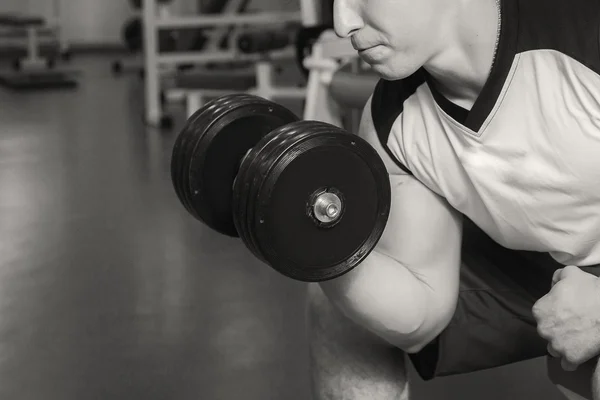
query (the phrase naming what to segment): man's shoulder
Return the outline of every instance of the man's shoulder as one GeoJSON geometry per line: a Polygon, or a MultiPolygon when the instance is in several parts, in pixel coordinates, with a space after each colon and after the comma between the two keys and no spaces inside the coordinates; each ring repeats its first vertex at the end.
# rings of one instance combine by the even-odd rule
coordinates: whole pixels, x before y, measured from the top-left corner
{"type": "Polygon", "coordinates": [[[371,113],[374,125],[380,137],[389,135],[393,125],[397,118],[404,110],[404,103],[415,94],[418,88],[426,82],[426,77],[424,69],[419,69],[418,71],[406,78],[392,81],[383,79],[380,79],[376,85],[372,96],[371,107],[371,113]]]}
{"type": "Polygon", "coordinates": [[[426,83],[426,74],[424,69],[421,68],[411,75],[403,79],[390,81],[382,78],[378,80],[374,90],[373,97],[374,101],[380,102],[384,102],[400,106],[409,98],[411,97],[422,84],[426,83]]]}

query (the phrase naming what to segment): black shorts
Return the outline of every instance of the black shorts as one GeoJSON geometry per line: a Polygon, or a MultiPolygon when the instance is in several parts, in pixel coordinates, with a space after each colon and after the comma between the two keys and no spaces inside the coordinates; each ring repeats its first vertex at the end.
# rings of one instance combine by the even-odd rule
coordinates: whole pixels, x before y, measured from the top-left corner
{"type": "MultiPolygon", "coordinates": [[[[537,334],[537,326],[532,314],[532,307],[537,300],[547,294],[551,287],[552,276],[555,270],[563,267],[547,254],[509,250],[498,245],[470,221],[466,220],[464,230],[460,290],[456,312],[447,328],[433,341],[418,353],[408,355],[422,379],[427,380],[437,377],[466,373],[498,367],[547,355],[547,342],[537,334]]],[[[598,275],[597,268],[582,268],[598,275]]]]}

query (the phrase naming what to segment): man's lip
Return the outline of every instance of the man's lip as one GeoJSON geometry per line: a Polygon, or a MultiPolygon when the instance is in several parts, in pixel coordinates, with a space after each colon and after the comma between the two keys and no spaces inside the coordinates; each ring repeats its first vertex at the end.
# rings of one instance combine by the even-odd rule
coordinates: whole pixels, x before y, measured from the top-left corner
{"type": "Polygon", "coordinates": [[[374,46],[366,47],[358,49],[358,52],[361,53],[374,48],[380,46],[378,45],[372,45],[374,46]]]}
{"type": "Polygon", "coordinates": [[[367,47],[360,48],[356,51],[363,52],[367,50],[371,49],[375,47],[376,47],[380,46],[378,45],[379,44],[367,47]]]}

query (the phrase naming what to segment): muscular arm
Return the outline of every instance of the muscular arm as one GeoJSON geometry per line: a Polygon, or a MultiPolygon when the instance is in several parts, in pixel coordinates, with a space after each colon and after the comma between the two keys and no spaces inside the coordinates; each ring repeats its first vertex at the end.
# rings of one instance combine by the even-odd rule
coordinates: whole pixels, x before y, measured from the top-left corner
{"type": "Polygon", "coordinates": [[[411,176],[402,171],[390,158],[380,144],[372,123],[369,99],[363,114],[359,135],[364,138],[376,149],[388,168],[392,192],[392,205],[389,219],[382,237],[374,250],[358,267],[341,277],[331,281],[320,283],[328,298],[349,318],[362,325],[390,343],[408,352],[416,352],[433,339],[446,327],[454,312],[458,295],[462,223],[461,216],[441,198],[411,176]]]}

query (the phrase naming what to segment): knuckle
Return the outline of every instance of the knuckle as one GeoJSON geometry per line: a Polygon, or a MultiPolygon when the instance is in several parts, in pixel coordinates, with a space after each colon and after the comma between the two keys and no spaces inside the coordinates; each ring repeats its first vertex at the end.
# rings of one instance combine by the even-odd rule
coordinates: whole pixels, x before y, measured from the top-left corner
{"type": "Polygon", "coordinates": [[[533,316],[537,318],[539,315],[540,317],[542,306],[542,300],[540,300],[534,304],[532,308],[532,312],[533,316]]]}
{"type": "Polygon", "coordinates": [[[564,266],[564,271],[568,273],[574,272],[578,272],[579,270],[579,268],[573,265],[569,265],[565,267],[564,266]]]}
{"type": "Polygon", "coordinates": [[[566,352],[563,357],[567,363],[574,365],[579,363],[579,358],[574,354],[570,352],[566,352]]]}
{"type": "Polygon", "coordinates": [[[556,297],[559,297],[564,295],[568,290],[568,285],[566,285],[564,280],[560,281],[552,288],[551,295],[552,296],[554,301],[556,301],[556,297]]]}
{"type": "Polygon", "coordinates": [[[559,358],[561,357],[560,353],[554,349],[551,345],[548,345],[547,347],[547,351],[552,357],[559,358]]]}
{"type": "Polygon", "coordinates": [[[535,320],[539,323],[544,317],[545,311],[544,313],[545,305],[544,300],[540,300],[533,306],[532,310],[532,314],[535,320]]]}
{"type": "Polygon", "coordinates": [[[543,325],[538,325],[537,328],[537,332],[540,337],[544,339],[549,339],[549,336],[547,331],[543,325]]]}
{"type": "Polygon", "coordinates": [[[556,269],[553,274],[553,279],[557,279],[560,275],[561,274],[563,269],[561,268],[557,269],[556,269]]]}
{"type": "Polygon", "coordinates": [[[552,340],[551,342],[552,347],[556,353],[560,355],[560,357],[567,359],[567,353],[565,348],[562,344],[556,340],[552,340]]]}
{"type": "Polygon", "coordinates": [[[578,364],[580,363],[582,358],[580,353],[576,350],[568,350],[567,352],[566,350],[564,357],[566,361],[572,364],[578,364]]]}

